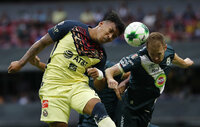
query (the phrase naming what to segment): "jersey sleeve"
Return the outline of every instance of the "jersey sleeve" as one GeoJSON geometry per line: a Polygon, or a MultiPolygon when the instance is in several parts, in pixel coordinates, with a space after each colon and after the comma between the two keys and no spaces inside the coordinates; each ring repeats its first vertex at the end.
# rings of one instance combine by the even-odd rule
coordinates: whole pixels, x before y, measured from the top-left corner
{"type": "Polygon", "coordinates": [[[169,55],[172,61],[174,59],[175,51],[172,46],[168,45],[167,46],[167,52],[169,55]]]}
{"type": "Polygon", "coordinates": [[[127,72],[131,71],[131,70],[139,65],[141,61],[139,56],[137,55],[139,54],[133,54],[126,57],[123,57],[120,61],[118,65],[119,65],[119,67],[122,72],[127,72]]]}
{"type": "Polygon", "coordinates": [[[68,20],[64,21],[63,21],[58,24],[55,26],[49,29],[48,32],[50,36],[54,42],[58,41],[63,38],[67,33],[68,35],[68,33],[74,26],[79,25],[80,25],[80,23],[76,21],[68,20]]]}

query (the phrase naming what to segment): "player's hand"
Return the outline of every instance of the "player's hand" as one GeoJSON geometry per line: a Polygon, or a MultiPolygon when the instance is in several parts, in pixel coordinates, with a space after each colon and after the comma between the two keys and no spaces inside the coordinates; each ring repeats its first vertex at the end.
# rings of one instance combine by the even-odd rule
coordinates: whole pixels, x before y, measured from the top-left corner
{"type": "Polygon", "coordinates": [[[112,79],[107,79],[108,86],[110,89],[114,89],[117,88],[118,84],[118,82],[116,80],[112,79]]]}
{"type": "Polygon", "coordinates": [[[30,64],[34,65],[35,66],[39,66],[40,60],[41,59],[37,56],[33,57],[29,60],[30,64]]]}
{"type": "Polygon", "coordinates": [[[118,82],[116,80],[112,79],[107,79],[107,83],[109,88],[114,90],[118,99],[121,100],[121,96],[119,91],[118,88],[118,82]]]}
{"type": "Polygon", "coordinates": [[[126,83],[125,82],[121,82],[118,86],[118,89],[120,94],[124,93],[124,92],[126,88],[126,83]]]}
{"type": "Polygon", "coordinates": [[[194,62],[189,58],[188,58],[184,59],[184,60],[188,67],[194,64],[194,62]]]}
{"type": "Polygon", "coordinates": [[[118,99],[121,100],[122,100],[122,98],[120,92],[118,88],[114,88],[115,93],[118,99]]]}
{"type": "Polygon", "coordinates": [[[8,73],[14,73],[19,71],[23,66],[20,62],[21,61],[15,61],[11,62],[10,66],[8,68],[8,73]]]}
{"type": "Polygon", "coordinates": [[[97,68],[88,68],[87,71],[88,75],[92,77],[94,79],[96,79],[99,75],[97,68]]]}
{"type": "Polygon", "coordinates": [[[126,83],[125,82],[121,82],[116,89],[114,89],[115,92],[118,99],[121,100],[122,100],[121,95],[125,90],[126,88],[126,83]]]}

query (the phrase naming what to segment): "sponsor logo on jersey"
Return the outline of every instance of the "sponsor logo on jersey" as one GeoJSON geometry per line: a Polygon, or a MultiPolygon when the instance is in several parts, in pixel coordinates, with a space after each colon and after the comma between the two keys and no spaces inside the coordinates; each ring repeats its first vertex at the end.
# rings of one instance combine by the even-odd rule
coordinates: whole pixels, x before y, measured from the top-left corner
{"type": "Polygon", "coordinates": [[[42,108],[48,108],[48,100],[43,100],[42,104],[42,108]]]}
{"type": "Polygon", "coordinates": [[[71,63],[70,62],[68,69],[74,71],[76,71],[77,70],[77,66],[75,64],[71,63]]]}
{"type": "Polygon", "coordinates": [[[122,67],[124,67],[130,64],[130,65],[134,65],[135,64],[131,61],[130,57],[125,57],[120,60],[120,65],[121,63],[122,67]]]}
{"type": "Polygon", "coordinates": [[[149,71],[152,73],[158,72],[160,69],[159,65],[152,63],[154,64],[150,64],[149,67],[149,71]]]}
{"type": "Polygon", "coordinates": [[[73,60],[74,60],[82,66],[85,66],[89,63],[87,62],[82,58],[80,56],[76,56],[73,60]]]}
{"type": "Polygon", "coordinates": [[[157,86],[159,88],[164,86],[166,81],[166,75],[165,74],[161,74],[159,75],[158,75],[155,81],[156,88],[157,86]]]}
{"type": "Polygon", "coordinates": [[[43,111],[43,116],[46,117],[48,116],[48,112],[45,108],[43,111]]]}
{"type": "Polygon", "coordinates": [[[53,29],[53,32],[54,34],[60,31],[59,30],[56,25],[53,29]]]}
{"type": "Polygon", "coordinates": [[[69,59],[73,56],[73,52],[69,50],[65,50],[67,51],[64,51],[64,57],[69,59]]]}

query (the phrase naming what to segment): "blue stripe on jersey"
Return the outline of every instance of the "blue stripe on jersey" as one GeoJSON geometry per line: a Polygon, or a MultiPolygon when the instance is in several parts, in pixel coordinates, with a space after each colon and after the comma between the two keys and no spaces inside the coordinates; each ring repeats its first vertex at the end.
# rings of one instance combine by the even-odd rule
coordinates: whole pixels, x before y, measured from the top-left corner
{"type": "Polygon", "coordinates": [[[86,36],[87,35],[89,39],[90,37],[88,31],[88,26],[80,22],[71,20],[65,20],[67,21],[63,21],[52,28],[48,30],[48,32],[54,42],[58,41],[63,38],[67,33],[68,35],[68,33],[73,27],[78,26],[79,26],[87,30],[86,36]]]}

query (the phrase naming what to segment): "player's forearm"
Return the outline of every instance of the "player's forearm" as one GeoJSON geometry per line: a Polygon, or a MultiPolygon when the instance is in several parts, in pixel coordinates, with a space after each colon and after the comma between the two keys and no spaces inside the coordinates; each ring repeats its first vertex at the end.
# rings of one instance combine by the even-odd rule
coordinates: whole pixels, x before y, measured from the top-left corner
{"type": "Polygon", "coordinates": [[[107,79],[115,79],[113,78],[114,76],[114,70],[111,69],[113,68],[107,68],[105,71],[106,80],[107,79]]]}
{"type": "Polygon", "coordinates": [[[95,79],[94,82],[95,89],[96,89],[100,91],[104,89],[106,84],[106,78],[101,79],[103,80],[99,80],[95,79]]]}
{"type": "Polygon", "coordinates": [[[185,58],[187,59],[184,59],[182,63],[175,64],[178,66],[182,68],[186,68],[190,67],[193,63],[194,62],[190,63],[192,62],[188,63],[187,60],[189,58],[185,58]]]}
{"type": "Polygon", "coordinates": [[[29,60],[40,52],[48,45],[52,43],[53,41],[49,35],[50,34],[46,34],[45,36],[31,46],[31,47],[26,53],[19,61],[22,67],[23,66],[29,61],[29,60]]]}
{"type": "Polygon", "coordinates": [[[174,64],[182,68],[187,68],[192,65],[193,65],[193,61],[188,58],[184,59],[180,58],[177,54],[175,54],[174,59],[172,62],[174,64]]]}
{"type": "Polygon", "coordinates": [[[181,63],[176,63],[174,64],[181,68],[188,68],[188,66],[184,61],[181,63]]]}
{"type": "Polygon", "coordinates": [[[106,69],[105,72],[105,73],[107,80],[109,79],[113,79],[113,77],[120,74],[121,72],[119,68],[118,64],[115,64],[115,65],[111,67],[106,69]]]}

